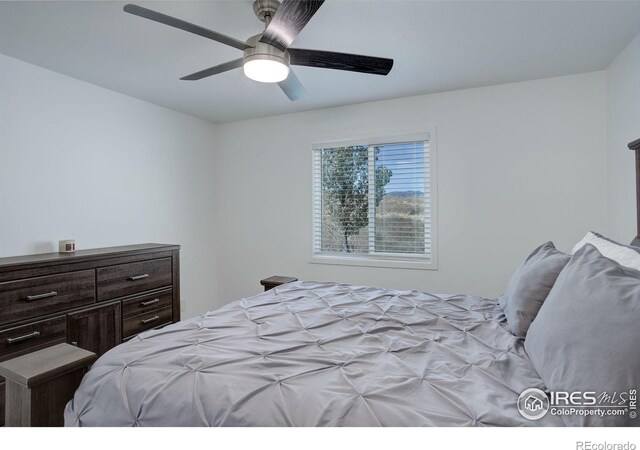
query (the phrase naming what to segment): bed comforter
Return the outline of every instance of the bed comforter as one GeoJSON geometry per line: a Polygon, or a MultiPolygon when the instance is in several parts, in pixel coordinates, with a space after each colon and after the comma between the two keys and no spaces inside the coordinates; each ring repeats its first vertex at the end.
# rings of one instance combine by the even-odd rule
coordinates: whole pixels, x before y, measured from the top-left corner
{"type": "Polygon", "coordinates": [[[523,342],[506,330],[504,316],[496,300],[464,295],[449,296],[330,283],[296,282],[235,302],[202,316],[145,333],[109,351],[94,364],[65,410],[66,426],[470,426],[563,425],[559,417],[548,415],[535,423],[522,417],[515,407],[519,393],[529,387],[545,388],[524,350],[523,342]]]}

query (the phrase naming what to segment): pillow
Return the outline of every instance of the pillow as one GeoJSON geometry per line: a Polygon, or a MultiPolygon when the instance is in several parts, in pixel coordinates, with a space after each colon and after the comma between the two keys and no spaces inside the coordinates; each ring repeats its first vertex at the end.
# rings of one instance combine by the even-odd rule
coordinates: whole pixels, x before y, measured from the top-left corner
{"type": "Polygon", "coordinates": [[[557,250],[552,242],[547,242],[534,250],[516,270],[508,283],[505,293],[500,297],[499,302],[507,320],[507,328],[515,335],[521,338],[525,338],[528,329],[553,286],[560,272],[570,260],[570,256],[557,250]]]}
{"type": "Polygon", "coordinates": [[[584,238],[574,246],[571,253],[575,253],[586,244],[591,244],[604,256],[617,262],[623,266],[637,270],[640,270],[640,249],[620,244],[596,233],[592,232],[588,232],[584,238]]]}
{"type": "MultiPolygon", "coordinates": [[[[572,258],[560,274],[553,288],[529,329],[524,345],[529,358],[548,389],[552,391],[575,392],[595,391],[597,396],[604,392],[612,396],[629,395],[629,390],[640,387],[640,288],[640,272],[626,268],[603,256],[591,244],[586,244],[572,258]]],[[[568,426],[621,426],[640,425],[640,418],[631,418],[628,411],[624,416],[597,416],[563,415],[562,419],[568,426]]]]}

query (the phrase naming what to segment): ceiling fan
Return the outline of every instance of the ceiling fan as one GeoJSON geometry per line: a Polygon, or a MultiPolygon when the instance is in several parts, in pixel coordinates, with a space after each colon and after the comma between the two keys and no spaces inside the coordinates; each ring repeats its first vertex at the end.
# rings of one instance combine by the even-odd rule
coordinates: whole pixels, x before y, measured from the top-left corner
{"type": "Polygon", "coordinates": [[[200,26],[133,4],[127,4],[124,8],[125,12],[202,36],[235,48],[244,52],[243,57],[199,71],[181,78],[181,80],[197,80],[234,69],[242,67],[246,76],[256,81],[270,83],[277,83],[291,101],[303,98],[307,93],[289,65],[294,65],[341,70],[380,75],[388,75],[393,65],[392,59],[326,51],[294,48],[289,47],[304,27],[323,4],[325,0],[285,0],[281,3],[277,0],[254,0],[253,9],[258,19],[265,23],[264,33],[249,37],[245,42],[200,26]]]}

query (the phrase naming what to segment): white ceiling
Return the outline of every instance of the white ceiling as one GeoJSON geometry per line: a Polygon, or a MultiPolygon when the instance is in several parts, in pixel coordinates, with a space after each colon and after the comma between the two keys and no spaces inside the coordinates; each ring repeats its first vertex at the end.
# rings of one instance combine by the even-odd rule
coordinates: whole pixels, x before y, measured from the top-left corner
{"type": "MultiPolygon", "coordinates": [[[[398,97],[577,73],[604,69],[640,31],[640,1],[464,1],[356,1],[328,0],[294,42],[293,47],[314,48],[395,58],[394,68],[387,77],[301,67],[294,69],[309,93],[306,99],[291,103],[277,86],[262,84],[246,79],[239,69],[199,81],[179,81],[181,76],[242,56],[240,51],[195,35],[124,13],[124,1],[0,1],[0,52],[7,55],[122,93],[215,122],[221,122],[398,97]]],[[[251,0],[236,1],[167,1],[135,3],[244,40],[262,31],[263,25],[253,14],[251,0]]]]}

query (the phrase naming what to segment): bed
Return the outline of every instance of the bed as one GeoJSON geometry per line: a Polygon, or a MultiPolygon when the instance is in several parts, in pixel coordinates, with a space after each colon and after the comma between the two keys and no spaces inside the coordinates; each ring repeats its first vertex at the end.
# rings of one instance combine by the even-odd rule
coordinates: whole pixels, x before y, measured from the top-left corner
{"type": "Polygon", "coordinates": [[[505,329],[505,317],[496,300],[461,295],[447,296],[332,283],[296,282],[230,304],[214,312],[155,331],[147,332],[107,353],[91,368],[65,413],[65,423],[69,426],[368,426],[562,425],[559,418],[551,415],[535,423],[523,418],[516,409],[517,396],[525,389],[544,385],[527,357],[522,341],[505,329]]]}
{"type": "MultiPolygon", "coordinates": [[[[206,315],[143,333],[104,354],[88,372],[65,411],[65,426],[640,426],[637,414],[637,390],[640,385],[640,346],[640,238],[627,247],[591,231],[568,253],[562,253],[550,241],[535,249],[516,270],[499,300],[466,295],[443,295],[323,282],[295,282],[227,305],[206,315]],[[563,404],[553,393],[576,393],[563,404]],[[590,414],[597,410],[624,414],[601,416],[590,414]],[[536,389],[538,397],[524,395],[536,389]],[[597,404],[589,403],[597,395],[597,404]]],[[[638,230],[640,236],[640,139],[628,145],[637,154],[638,230]]]]}

